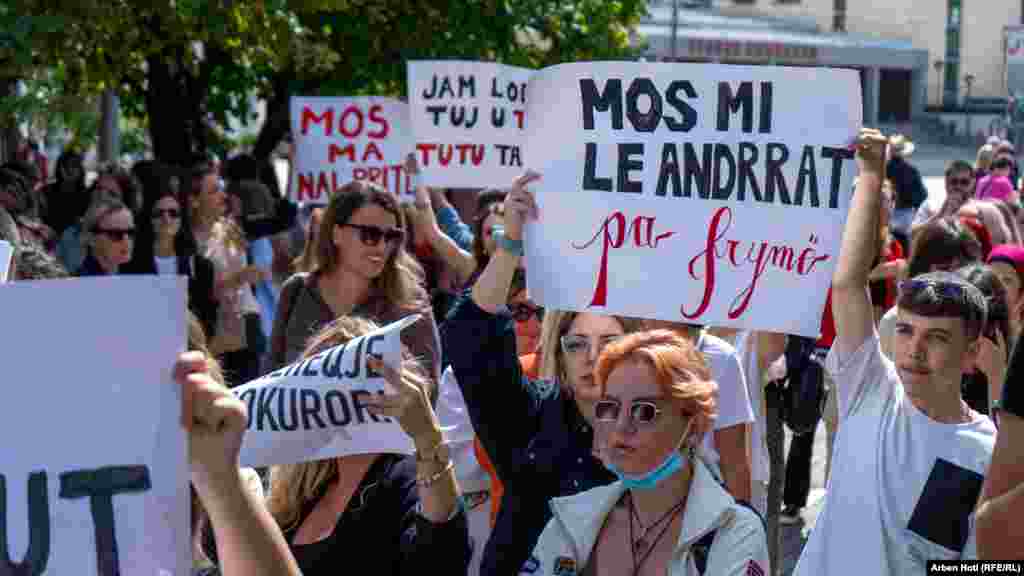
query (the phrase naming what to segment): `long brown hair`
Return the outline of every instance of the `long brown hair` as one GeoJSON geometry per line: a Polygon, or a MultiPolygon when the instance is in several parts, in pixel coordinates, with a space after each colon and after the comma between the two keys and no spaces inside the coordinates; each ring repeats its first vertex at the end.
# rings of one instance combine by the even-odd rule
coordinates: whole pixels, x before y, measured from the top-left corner
{"type": "MultiPolygon", "coordinates": [[[[333,273],[340,264],[338,251],[333,242],[334,226],[346,224],[357,210],[365,205],[372,204],[380,207],[395,217],[399,227],[406,231],[405,217],[394,196],[376,184],[363,181],[353,181],[346,184],[333,194],[323,214],[319,233],[315,274],[320,275],[333,273]]],[[[420,265],[400,243],[389,256],[382,273],[371,282],[370,297],[376,308],[375,312],[382,316],[386,309],[396,309],[402,312],[415,312],[430,305],[423,285],[424,271],[420,265]]]]}
{"type": "Polygon", "coordinates": [[[491,214],[504,215],[504,200],[507,195],[506,191],[495,189],[488,189],[481,192],[478,197],[477,211],[472,224],[473,236],[472,250],[476,265],[476,270],[481,271],[485,268],[490,258],[485,249],[485,236],[484,223],[491,214]]]}
{"type": "MultiPolygon", "coordinates": [[[[337,479],[339,474],[338,459],[328,459],[289,465],[272,467],[270,474],[270,497],[267,504],[269,511],[283,531],[297,528],[302,519],[302,515],[323,496],[329,486],[337,479]]],[[[373,322],[354,316],[342,316],[324,328],[311,338],[302,358],[306,358],[369,333],[378,328],[373,322]]],[[[434,395],[433,382],[419,363],[406,353],[402,366],[402,378],[428,392],[430,396],[434,395]]]]}

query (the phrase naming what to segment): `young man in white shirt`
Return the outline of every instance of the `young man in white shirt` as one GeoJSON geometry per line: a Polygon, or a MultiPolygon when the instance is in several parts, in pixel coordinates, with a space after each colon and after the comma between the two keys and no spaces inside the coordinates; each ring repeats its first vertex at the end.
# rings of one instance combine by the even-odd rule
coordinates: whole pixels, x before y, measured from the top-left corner
{"type": "Polygon", "coordinates": [[[926,273],[901,285],[896,332],[893,343],[895,364],[881,353],[867,284],[877,240],[886,140],[877,130],[862,130],[858,145],[859,182],[852,200],[833,281],[833,312],[837,335],[826,364],[836,384],[840,424],[825,507],[795,569],[796,576],[890,575],[925,574],[927,560],[974,558],[972,516],[994,445],[995,428],[990,419],[971,410],[960,396],[961,375],[973,368],[987,314],[985,299],[977,289],[958,276],[944,272],[926,273]]]}

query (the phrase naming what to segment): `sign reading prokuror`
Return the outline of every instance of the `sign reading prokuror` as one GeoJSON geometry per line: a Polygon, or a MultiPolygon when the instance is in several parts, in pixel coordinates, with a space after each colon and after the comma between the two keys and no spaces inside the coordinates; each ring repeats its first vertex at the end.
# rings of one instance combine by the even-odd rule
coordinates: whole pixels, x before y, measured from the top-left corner
{"type": "Polygon", "coordinates": [[[402,350],[400,335],[402,329],[416,322],[420,316],[414,315],[292,364],[232,390],[247,405],[249,420],[240,455],[241,465],[255,467],[290,464],[356,454],[377,453],[411,454],[415,451],[412,440],[393,419],[371,414],[367,409],[366,399],[386,392],[393,393],[383,376],[367,369],[366,361],[369,355],[380,355],[386,364],[396,367],[400,365],[402,350]]]}
{"type": "Polygon", "coordinates": [[[501,186],[512,181],[523,169],[522,140],[526,123],[527,83],[534,71],[488,62],[460,61],[409,61],[407,67],[411,124],[415,142],[415,152],[424,185],[442,187],[483,188],[501,186]]]}
{"type": "Polygon", "coordinates": [[[546,307],[817,336],[856,173],[852,144],[861,125],[861,89],[856,71],[833,69],[642,63],[572,63],[540,70],[531,78],[524,149],[525,166],[543,175],[535,187],[542,220],[526,228],[530,294],[546,307]]]}
{"type": "Polygon", "coordinates": [[[380,185],[405,200],[412,201],[414,194],[412,186],[403,169],[403,163],[408,153],[412,150],[408,132],[408,105],[395,99],[379,97],[293,97],[291,101],[291,130],[295,144],[295,164],[292,169],[291,196],[294,201],[325,204],[336,189],[353,180],[367,180],[380,185]]]}
{"type": "Polygon", "coordinates": [[[90,576],[188,574],[191,566],[189,519],[189,474],[186,433],[180,424],[181,388],[172,379],[174,361],[185,346],[186,278],[113,276],[10,284],[1,288],[0,313],[7,331],[17,330],[17,337],[7,336],[0,351],[4,371],[5,399],[0,405],[0,433],[9,447],[0,452],[0,574],[32,576],[62,574],[90,576]],[[48,319],[62,319],[59,331],[48,319]]]}

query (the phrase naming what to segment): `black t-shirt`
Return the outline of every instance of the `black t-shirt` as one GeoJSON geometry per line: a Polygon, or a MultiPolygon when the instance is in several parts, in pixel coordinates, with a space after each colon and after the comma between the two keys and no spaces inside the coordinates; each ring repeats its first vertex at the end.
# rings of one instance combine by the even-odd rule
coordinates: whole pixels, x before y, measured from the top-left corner
{"type": "Polygon", "coordinates": [[[1024,379],[1024,346],[1016,345],[1012,354],[1006,376],[1000,401],[1002,409],[1024,419],[1024,395],[1022,393],[1020,380],[1024,379]]]}

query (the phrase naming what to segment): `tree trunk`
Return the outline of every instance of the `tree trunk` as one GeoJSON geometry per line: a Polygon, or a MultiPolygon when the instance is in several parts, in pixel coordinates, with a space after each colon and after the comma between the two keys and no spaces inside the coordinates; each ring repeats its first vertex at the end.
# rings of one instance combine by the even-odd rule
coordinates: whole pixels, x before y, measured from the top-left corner
{"type": "MultiPolygon", "coordinates": [[[[0,127],[0,163],[4,163],[16,159],[18,145],[20,137],[14,116],[9,118],[4,118],[0,127]]],[[[0,98],[6,98],[13,97],[16,92],[17,80],[8,80],[0,83],[0,98]]]]}
{"type": "Polygon", "coordinates": [[[195,108],[201,108],[201,102],[196,101],[195,95],[187,90],[181,75],[185,73],[177,64],[174,57],[164,53],[163,57],[150,57],[148,61],[147,88],[145,100],[154,157],[158,160],[175,166],[186,167],[190,166],[195,156],[194,126],[195,108]]]}

